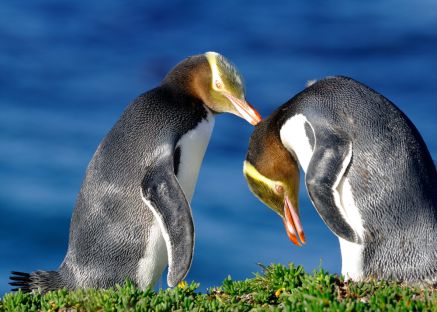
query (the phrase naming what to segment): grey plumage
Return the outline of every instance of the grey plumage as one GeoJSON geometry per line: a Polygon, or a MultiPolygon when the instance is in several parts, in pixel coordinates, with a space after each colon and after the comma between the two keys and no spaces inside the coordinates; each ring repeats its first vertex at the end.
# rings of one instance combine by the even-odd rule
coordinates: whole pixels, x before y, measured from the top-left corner
{"type": "Polygon", "coordinates": [[[108,288],[129,279],[140,288],[152,287],[168,264],[167,284],[171,287],[176,286],[186,275],[191,265],[194,247],[194,228],[190,204],[198,173],[213,127],[215,113],[228,112],[244,118],[253,125],[260,121],[260,115],[244,100],[244,89],[241,78],[235,67],[220,54],[213,52],[188,57],[178,64],[165,76],[160,86],[141,95],[128,107],[100,144],[88,166],[74,209],[71,222],[68,250],[64,260],[57,271],[37,271],[30,274],[15,272],[11,278],[13,286],[17,286],[25,291],[39,289],[44,292],[63,287],[68,289],[87,288],[108,288]]]}
{"type": "Polygon", "coordinates": [[[177,142],[184,133],[195,126],[206,114],[205,108],[194,100],[173,105],[173,97],[178,96],[159,88],[144,94],[130,105],[98,148],[88,167],[86,176],[79,195],[72,219],[72,225],[70,233],[69,247],[66,257],[59,270],[63,276],[74,277],[74,281],[67,286],[75,285],[100,287],[104,288],[122,282],[127,278],[136,281],[136,268],[130,264],[138,262],[143,256],[148,238],[149,225],[153,220],[153,214],[145,205],[140,196],[141,187],[145,179],[155,177],[157,165],[162,165],[162,170],[173,171],[172,155],[177,142]],[[165,158],[159,150],[167,144],[170,153],[165,158]],[[83,267],[83,272],[77,272],[77,267],[83,267]],[[81,275],[81,281],[76,280],[81,275]],[[187,114],[187,109],[192,114],[187,114]]]}
{"type": "Polygon", "coordinates": [[[141,198],[141,187],[145,180],[152,172],[158,163],[165,165],[160,169],[173,171],[173,151],[178,141],[183,134],[197,125],[207,114],[206,110],[198,100],[160,87],[138,97],[126,110],[112,129],[100,144],[88,166],[72,217],[68,250],[64,260],[59,268],[58,272],[50,272],[38,271],[30,274],[30,286],[21,289],[28,290],[39,288],[44,291],[65,287],[72,290],[81,287],[107,288],[128,279],[137,282],[137,264],[144,255],[149,235],[149,225],[155,220],[153,215],[141,198]],[[169,154],[164,157],[158,152],[162,146],[168,146],[169,154]],[[176,98],[178,105],[174,105],[176,98]]]}
{"type": "Polygon", "coordinates": [[[244,171],[250,188],[257,197],[282,217],[290,240],[299,246],[295,231],[301,229],[298,211],[299,163],[305,173],[305,182],[309,196],[316,210],[329,229],[339,237],[342,256],[342,273],[348,278],[359,280],[370,278],[393,280],[415,284],[437,284],[437,178],[436,167],[426,146],[417,129],[404,113],[385,97],[361,83],[346,77],[330,77],[313,83],[281,106],[267,118],[257,125],[251,137],[244,167],[244,171]],[[295,217],[287,217],[286,212],[295,211],[295,217]],[[295,202],[290,210],[290,199],[295,202]]]}
{"type": "MultiPolygon", "coordinates": [[[[297,95],[278,110],[282,114],[277,116],[279,125],[283,124],[291,115],[302,114],[307,118],[314,130],[316,146],[321,145],[329,149],[337,145],[341,133],[352,146],[352,159],[344,175],[350,182],[355,202],[363,219],[364,232],[363,247],[363,266],[364,276],[415,283],[437,283],[437,178],[436,169],[426,145],[413,123],[392,103],[380,94],[358,82],[346,77],[334,77],[318,81],[297,95]],[[328,133],[336,134],[331,137],[328,133]]],[[[320,158],[316,155],[317,146],[310,164],[320,171],[320,158]]],[[[314,184],[307,173],[306,182],[310,189],[314,184]]],[[[337,231],[332,230],[341,237],[351,240],[337,231]]],[[[326,175],[322,180],[327,181],[326,175]]]]}
{"type": "MultiPolygon", "coordinates": [[[[88,166],[72,217],[68,251],[57,272],[36,271],[30,274],[30,285],[21,289],[26,290],[39,289],[44,291],[65,287],[71,289],[85,287],[106,288],[129,279],[136,283],[137,279],[137,265],[146,250],[150,227],[154,217],[141,198],[141,189],[150,177],[156,179],[160,174],[152,171],[160,164],[160,170],[173,172],[173,152],[178,141],[183,134],[194,127],[207,116],[206,110],[198,100],[160,87],[138,97],[125,111],[118,121],[100,144],[88,166]],[[160,152],[160,148],[168,148],[168,155],[163,156],[160,152]],[[179,103],[173,106],[177,98],[179,103]]],[[[187,251],[190,258],[186,261],[191,261],[191,252],[187,251]]]]}

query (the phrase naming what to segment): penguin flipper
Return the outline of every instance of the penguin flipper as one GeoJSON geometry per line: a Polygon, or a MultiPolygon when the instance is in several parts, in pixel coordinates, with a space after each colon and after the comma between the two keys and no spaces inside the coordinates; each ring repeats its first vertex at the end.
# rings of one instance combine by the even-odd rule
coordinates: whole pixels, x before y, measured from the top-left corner
{"type": "Polygon", "coordinates": [[[342,132],[337,132],[327,130],[320,134],[321,137],[317,137],[317,142],[306,173],[305,180],[309,195],[315,207],[322,219],[329,228],[333,232],[340,237],[348,241],[358,243],[360,240],[358,235],[347,222],[341,212],[344,209],[338,199],[340,198],[337,188],[352,158],[352,144],[347,135],[342,132]]]}
{"type": "Polygon", "coordinates": [[[152,211],[159,224],[167,247],[169,267],[167,278],[167,282],[170,287],[176,286],[187,274],[191,265],[194,246],[194,226],[191,212],[191,208],[186,199],[185,195],[178,182],[173,170],[168,170],[169,166],[164,165],[156,167],[144,177],[142,184],[142,198],[152,211]]]}

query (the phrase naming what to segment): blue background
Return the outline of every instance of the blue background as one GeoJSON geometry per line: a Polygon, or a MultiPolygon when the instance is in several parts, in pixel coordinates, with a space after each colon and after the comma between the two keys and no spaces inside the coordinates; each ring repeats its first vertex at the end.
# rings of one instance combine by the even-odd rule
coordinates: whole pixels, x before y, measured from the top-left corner
{"type": "MultiPolygon", "coordinates": [[[[336,74],[348,75],[369,85],[396,103],[414,122],[426,141],[434,159],[437,155],[436,121],[437,103],[437,1],[277,1],[267,6],[261,1],[120,1],[74,1],[54,0],[12,1],[0,1],[0,296],[9,289],[7,278],[10,270],[56,269],[66,252],[70,217],[86,166],[103,136],[111,127],[129,102],[139,94],[155,86],[174,65],[187,56],[212,50],[222,53],[235,63],[245,78],[248,100],[265,116],[302,89],[306,81],[336,74]]],[[[286,263],[291,261],[303,265],[309,271],[321,265],[331,272],[340,272],[341,262],[337,239],[324,225],[309,202],[304,187],[300,193],[301,216],[308,242],[302,249],[292,245],[287,238],[280,219],[249,193],[241,171],[252,126],[232,115],[220,115],[216,120],[216,125],[203,165],[192,205],[197,233],[194,261],[187,280],[200,281],[202,289],[219,284],[228,274],[237,279],[248,278],[261,269],[256,263],[286,263]]]]}

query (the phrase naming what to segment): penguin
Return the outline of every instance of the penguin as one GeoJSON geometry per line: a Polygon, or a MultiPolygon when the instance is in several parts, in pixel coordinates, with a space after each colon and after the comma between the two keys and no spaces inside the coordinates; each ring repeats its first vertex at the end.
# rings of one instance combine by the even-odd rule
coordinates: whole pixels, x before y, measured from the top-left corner
{"type": "Polygon", "coordinates": [[[326,78],[311,84],[280,107],[256,126],[250,140],[243,171],[251,191],[264,203],[281,216],[289,239],[298,246],[306,242],[298,206],[299,176],[299,165],[305,174],[305,183],[311,202],[328,228],[338,237],[341,251],[342,265],[341,273],[347,280],[360,281],[379,279],[425,285],[437,283],[437,177],[435,165],[424,141],[416,128],[404,113],[384,96],[361,83],[348,77],[338,76],[326,78]]]}
{"type": "Polygon", "coordinates": [[[189,57],[178,64],[168,73],[159,86],[138,96],[126,109],[111,130],[102,140],[88,166],[71,219],[68,248],[65,258],[56,271],[37,271],[30,273],[12,272],[11,285],[26,291],[39,290],[43,293],[60,288],[71,290],[82,288],[106,288],[123,283],[127,278],[142,290],[154,286],[168,264],[167,284],[173,288],[186,276],[192,261],[195,234],[190,204],[201,164],[213,129],[215,114],[227,112],[243,118],[255,126],[261,119],[259,113],[246,101],[243,79],[236,67],[226,57],[214,52],[189,57]]]}

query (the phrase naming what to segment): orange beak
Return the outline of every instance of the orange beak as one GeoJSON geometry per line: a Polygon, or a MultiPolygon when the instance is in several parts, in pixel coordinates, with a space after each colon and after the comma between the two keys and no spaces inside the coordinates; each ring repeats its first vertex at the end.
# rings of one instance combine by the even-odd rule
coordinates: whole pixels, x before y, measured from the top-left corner
{"type": "Polygon", "coordinates": [[[294,207],[291,203],[287,195],[284,195],[284,216],[285,214],[284,224],[287,234],[289,238],[295,245],[300,246],[306,242],[302,225],[299,216],[294,207]],[[298,234],[301,243],[296,239],[298,234]],[[297,231],[297,236],[296,234],[297,231]]]}
{"type": "Polygon", "coordinates": [[[262,119],[261,115],[247,102],[243,100],[241,100],[229,94],[224,94],[230,101],[234,106],[238,113],[237,115],[244,119],[253,125],[257,125],[262,119]]]}

